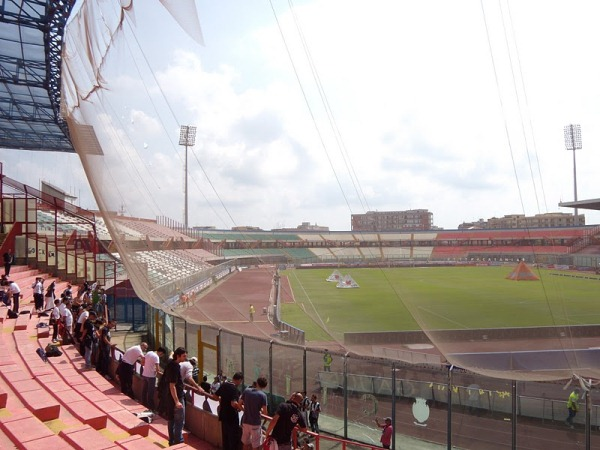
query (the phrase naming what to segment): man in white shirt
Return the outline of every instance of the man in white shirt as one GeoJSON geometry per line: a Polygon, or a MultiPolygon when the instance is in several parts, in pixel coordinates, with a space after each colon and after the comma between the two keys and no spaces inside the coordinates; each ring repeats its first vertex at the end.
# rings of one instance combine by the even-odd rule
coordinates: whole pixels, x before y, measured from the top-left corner
{"type": "MultiPolygon", "coordinates": [[[[67,341],[71,340],[72,334],[73,320],[73,316],[71,311],[69,307],[64,308],[64,314],[63,319],[67,337],[67,341]]],[[[63,340],[63,344],[67,343],[64,338],[63,340]]]]}
{"type": "Polygon", "coordinates": [[[66,315],[65,311],[67,308],[67,302],[63,300],[61,300],[59,306],[59,312],[61,321],[64,323],[65,321],[64,319],[66,315]]]}
{"type": "Polygon", "coordinates": [[[159,347],[156,352],[152,351],[147,352],[143,359],[143,366],[142,379],[143,383],[142,394],[142,402],[149,410],[154,411],[155,407],[154,399],[155,393],[157,375],[162,375],[162,371],[160,369],[160,360],[166,353],[166,349],[159,347]]]}
{"type": "Polygon", "coordinates": [[[35,308],[38,313],[42,312],[43,306],[43,278],[37,277],[35,281],[32,285],[34,301],[35,308]]]}
{"type": "Polygon", "coordinates": [[[9,292],[12,296],[13,300],[13,311],[16,313],[20,312],[19,311],[19,301],[21,293],[21,291],[17,283],[11,280],[8,287],[9,292]]]}
{"type": "Polygon", "coordinates": [[[78,315],[77,322],[75,333],[75,337],[79,340],[82,334],[84,329],[84,325],[89,316],[89,310],[85,309],[78,315]]]}
{"type": "Polygon", "coordinates": [[[52,342],[55,343],[59,341],[57,341],[58,335],[58,322],[60,321],[61,315],[59,307],[60,302],[58,299],[54,301],[54,306],[51,313],[50,317],[50,321],[53,327],[53,329],[52,342]]]}
{"type": "Polygon", "coordinates": [[[143,358],[144,354],[148,348],[148,344],[143,341],[140,345],[132,346],[123,354],[121,362],[118,368],[118,374],[121,386],[121,392],[129,396],[130,398],[135,399],[132,386],[133,380],[133,375],[135,368],[135,363],[143,358]]]}
{"type": "MultiPolygon", "coordinates": [[[[194,390],[197,394],[202,395],[207,395],[211,394],[207,392],[194,380],[193,374],[194,370],[194,365],[187,359],[179,364],[180,368],[181,377],[183,381],[186,392],[185,397],[186,401],[192,402],[192,398],[190,390],[194,390]]],[[[193,358],[197,360],[198,360],[194,357],[193,358]]]]}

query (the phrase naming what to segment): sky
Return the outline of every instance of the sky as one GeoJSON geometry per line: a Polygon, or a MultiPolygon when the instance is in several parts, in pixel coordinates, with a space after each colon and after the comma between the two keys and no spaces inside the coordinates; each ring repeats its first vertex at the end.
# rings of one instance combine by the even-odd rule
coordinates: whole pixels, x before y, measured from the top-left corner
{"type": "MultiPolygon", "coordinates": [[[[514,214],[531,215],[548,212],[573,212],[557,203],[574,200],[573,153],[565,149],[563,127],[569,124],[581,124],[583,148],[576,152],[578,200],[600,197],[595,178],[600,158],[600,64],[593,47],[600,39],[596,20],[600,6],[588,1],[526,1],[522,2],[434,1],[430,2],[329,0],[284,1],[196,0],[204,46],[189,39],[156,1],[136,2],[135,19],[128,22],[141,45],[140,72],[127,71],[126,53],[120,53],[107,73],[105,123],[120,122],[131,131],[127,145],[131,166],[108,157],[102,163],[103,177],[96,190],[110,209],[124,209],[127,214],[153,218],[159,214],[183,221],[183,147],[177,145],[179,124],[198,127],[196,143],[188,153],[190,225],[226,229],[236,226],[256,226],[266,230],[308,223],[349,231],[351,214],[389,210],[429,209],[436,226],[453,230],[462,222],[514,214]],[[153,80],[143,90],[146,100],[135,90],[144,80],[153,80]]],[[[78,156],[1,149],[5,174],[38,188],[40,178],[78,196],[81,207],[97,207],[78,156]]],[[[600,213],[582,210],[588,224],[600,223],[600,213]]]]}

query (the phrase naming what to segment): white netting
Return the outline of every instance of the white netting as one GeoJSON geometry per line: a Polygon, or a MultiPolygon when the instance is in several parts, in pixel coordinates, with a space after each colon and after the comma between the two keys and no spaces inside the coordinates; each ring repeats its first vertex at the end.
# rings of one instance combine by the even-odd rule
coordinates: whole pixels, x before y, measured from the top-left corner
{"type": "MultiPolygon", "coordinates": [[[[185,309],[194,305],[200,291],[233,271],[232,264],[225,263],[215,267],[209,261],[218,257],[214,254],[192,246],[197,240],[165,227],[160,227],[152,220],[170,211],[173,201],[169,199],[179,182],[165,175],[171,165],[178,164],[177,125],[167,98],[162,94],[160,81],[146,58],[154,43],[148,38],[145,43],[139,42],[136,33],[148,32],[153,24],[136,17],[137,2],[123,2],[121,7],[113,2],[82,2],[81,8],[69,24],[64,47],[63,82],[63,111],[68,121],[71,138],[80,158],[106,225],[113,239],[114,250],[122,257],[137,294],[150,304],[177,315],[182,315],[185,309]]],[[[186,31],[175,36],[184,40],[188,34],[201,43],[202,37],[194,1],[169,2],[163,1],[168,10],[186,31]]],[[[161,20],[174,21],[164,8],[161,20]]],[[[153,3],[152,8],[161,8],[160,3],[153,3]]]]}
{"type": "MultiPolygon", "coordinates": [[[[165,227],[158,229],[153,221],[157,216],[178,217],[182,200],[184,153],[177,141],[181,124],[202,123],[198,139],[204,146],[208,130],[215,130],[206,153],[216,160],[226,151],[241,156],[247,149],[235,139],[223,143],[220,111],[211,111],[210,95],[218,91],[227,100],[229,92],[199,66],[199,61],[183,53],[172,53],[171,42],[197,49],[203,40],[193,0],[129,2],[85,1],[67,28],[63,57],[63,111],[73,140],[109,232],[138,295],[153,306],[191,321],[210,322],[231,320],[219,316],[220,307],[203,308],[200,294],[218,281],[236,273],[237,263],[213,264],[223,256],[197,245],[197,239],[165,227]],[[176,57],[182,59],[198,77],[197,82],[185,84],[167,64],[176,57]],[[153,9],[150,18],[135,14],[138,7],[153,9]],[[202,309],[202,320],[188,314],[191,308],[202,309]],[[177,99],[184,112],[173,111],[173,99],[177,99]],[[174,28],[179,20],[186,31],[174,28]],[[159,30],[168,23],[170,32],[159,30]],[[152,68],[160,62],[161,70],[152,68]]],[[[462,267],[441,271],[427,265],[433,258],[435,236],[399,232],[393,237],[377,233],[349,233],[334,240],[314,235],[302,240],[315,239],[310,255],[322,261],[374,261],[381,267],[369,269],[380,274],[377,282],[356,274],[362,288],[323,294],[325,301],[317,300],[311,292],[335,287],[324,280],[342,283],[341,287],[359,287],[352,277],[344,278],[330,267],[318,275],[318,282],[291,278],[294,291],[289,297],[320,331],[322,340],[334,339],[357,351],[397,356],[411,350],[400,341],[375,350],[366,341],[353,346],[346,341],[344,323],[360,305],[363,316],[358,319],[360,331],[379,331],[377,313],[381,322],[414,320],[450,363],[500,378],[539,379],[568,378],[573,374],[600,378],[597,353],[587,338],[598,335],[590,326],[598,323],[597,306],[588,290],[581,290],[581,280],[556,275],[556,271],[532,266],[516,270],[516,279],[531,278],[531,272],[539,279],[519,282],[505,279],[515,267],[482,267],[466,277],[462,267]],[[536,316],[535,322],[522,323],[530,329],[517,330],[503,322],[500,310],[512,318],[536,316]],[[407,267],[401,275],[384,266],[402,260],[408,267],[422,262],[427,268],[407,267]],[[384,295],[394,300],[383,311],[377,307],[384,295]],[[467,303],[468,315],[452,305],[456,302],[467,303]],[[333,296],[344,295],[337,304],[333,296]]],[[[283,188],[288,174],[288,161],[294,157],[295,143],[285,146],[276,138],[265,149],[258,146],[251,150],[273,164],[261,169],[230,157],[218,175],[220,184],[216,187],[193,152],[189,157],[195,167],[189,181],[196,187],[190,207],[194,211],[200,204],[231,205],[238,201],[238,183],[248,171],[259,171],[272,184],[254,197],[258,205],[280,197],[287,208],[293,208],[305,198],[303,190],[291,193],[283,188]]],[[[209,207],[205,224],[232,225],[229,209],[209,207]]],[[[257,94],[250,90],[242,106],[251,110],[257,94]]],[[[543,236],[520,246],[545,245],[550,241],[543,236]]],[[[570,235],[556,239],[572,244],[578,237],[570,235]]],[[[271,121],[269,113],[261,113],[253,120],[271,121]]],[[[494,252],[494,243],[486,237],[480,240],[494,252]]],[[[241,120],[240,129],[252,128],[252,121],[241,120]]],[[[275,273],[274,267],[264,268],[269,277],[275,273]]],[[[455,199],[458,210],[467,199],[455,199]]],[[[264,334],[272,332],[249,323],[264,334]]],[[[222,302],[234,304],[235,299],[223,298],[222,302]]],[[[248,254],[257,255],[259,243],[248,254]]],[[[449,248],[457,239],[447,239],[449,248]]]]}

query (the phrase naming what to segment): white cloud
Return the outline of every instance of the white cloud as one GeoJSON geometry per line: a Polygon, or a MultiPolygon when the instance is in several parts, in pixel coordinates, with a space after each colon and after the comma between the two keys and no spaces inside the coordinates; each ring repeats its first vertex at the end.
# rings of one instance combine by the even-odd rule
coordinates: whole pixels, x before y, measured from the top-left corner
{"type": "MultiPolygon", "coordinates": [[[[129,95],[110,99],[113,121],[126,120],[129,137],[115,175],[128,172],[135,189],[119,189],[121,196],[131,195],[142,215],[165,214],[179,220],[183,209],[183,148],[177,145],[179,124],[198,126],[197,143],[189,153],[190,225],[254,225],[267,229],[309,221],[339,229],[350,229],[350,214],[377,210],[430,209],[437,225],[453,229],[462,221],[508,214],[558,211],[558,202],[573,199],[572,154],[564,149],[562,127],[569,123],[581,123],[585,148],[577,153],[578,199],[600,197],[595,181],[600,117],[600,65],[592,49],[600,33],[594,20],[600,7],[588,2],[538,1],[485,5],[485,22],[479,2],[373,2],[308,0],[295,3],[294,10],[324,91],[318,91],[287,2],[275,2],[277,17],[288,46],[287,50],[269,7],[251,7],[240,1],[229,4],[197,3],[207,47],[198,47],[174,29],[163,35],[173,37],[173,42],[154,39],[156,11],[137,11],[141,37],[147,37],[146,58],[153,63],[153,75],[142,82],[140,73],[123,71],[110,87],[129,95]],[[148,194],[140,186],[140,177],[149,188],[148,194]],[[328,117],[323,94],[333,115],[328,117]],[[333,119],[340,134],[330,127],[333,119]],[[152,103],[142,96],[151,93],[152,103]],[[124,165],[128,158],[135,168],[124,165]]],[[[6,165],[8,176],[30,180],[37,175],[57,176],[42,167],[48,160],[44,157],[20,168],[21,161],[6,165]]],[[[84,186],[80,176],[60,176],[50,181],[69,190],[73,180],[84,186]]],[[[600,213],[586,212],[588,223],[599,223],[600,213]]],[[[72,156],[63,156],[72,171],[78,171],[72,156]]],[[[13,154],[1,152],[9,162],[13,154]]]]}

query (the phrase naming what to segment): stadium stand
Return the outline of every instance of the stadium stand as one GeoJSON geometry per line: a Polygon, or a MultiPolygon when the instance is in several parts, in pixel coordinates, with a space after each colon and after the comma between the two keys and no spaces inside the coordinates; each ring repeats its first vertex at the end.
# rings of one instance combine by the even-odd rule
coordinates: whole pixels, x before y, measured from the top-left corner
{"type": "Polygon", "coordinates": [[[361,258],[362,258],[366,260],[379,260],[383,259],[383,255],[380,247],[360,247],[356,249],[360,252],[361,258]]]}
{"type": "Polygon", "coordinates": [[[282,249],[284,254],[286,255],[289,260],[294,261],[294,260],[299,261],[304,261],[311,260],[315,259],[315,255],[310,249],[296,248],[286,248],[282,249]]]}
{"type": "MultiPolygon", "coordinates": [[[[553,230],[518,230],[418,233],[367,233],[330,232],[326,235],[221,231],[203,234],[200,239],[188,237],[184,230],[167,230],[151,221],[133,221],[126,219],[117,226],[133,248],[140,247],[137,251],[130,253],[157,289],[165,288],[177,292],[178,283],[184,278],[192,281],[183,301],[181,296],[174,297],[171,311],[185,311],[211,292],[211,287],[227,278],[236,264],[260,265],[267,261],[300,265],[304,263],[342,265],[409,263],[427,264],[461,259],[467,263],[497,259],[539,258],[543,256],[572,258],[573,253],[593,255],[599,245],[594,239],[598,229],[593,227],[553,230]],[[217,265],[227,260],[233,265],[221,268],[217,265]],[[221,253],[211,252],[207,248],[220,249],[221,253]]],[[[120,255],[114,251],[101,217],[92,222],[65,211],[54,211],[41,201],[36,208],[36,235],[27,235],[28,247],[32,249],[28,268],[15,267],[14,275],[25,286],[30,285],[40,269],[49,268],[59,283],[58,293],[65,288],[66,279],[80,282],[84,279],[96,279],[109,289],[123,284],[128,276],[118,260],[120,255]],[[94,229],[105,242],[97,246],[91,244],[94,229]]],[[[20,408],[28,411],[28,419],[44,423],[36,415],[46,418],[55,416],[58,406],[58,421],[64,416],[78,422],[77,432],[93,434],[108,429],[113,433],[126,433],[127,437],[108,441],[107,445],[142,445],[140,439],[161,441],[160,433],[150,428],[146,438],[133,436],[136,418],[131,411],[115,415],[99,413],[98,409],[82,403],[90,391],[85,384],[73,384],[73,389],[64,395],[70,402],[44,394],[36,395],[40,389],[28,379],[19,381],[27,385],[20,398],[12,392],[7,380],[2,377],[0,387],[6,394],[7,404],[18,402],[20,408]],[[128,427],[126,418],[135,422],[128,427]]],[[[32,352],[31,337],[34,333],[40,347],[49,341],[47,329],[32,329],[32,320],[26,316],[10,320],[1,315],[7,308],[0,308],[0,316],[15,335],[14,344],[21,361],[32,352]]],[[[385,345],[377,356],[409,361],[415,368],[439,365],[439,355],[395,348],[385,345]]],[[[348,374],[349,385],[361,395],[382,396],[389,381],[373,375],[348,374]]],[[[440,395],[425,392],[432,381],[404,380],[402,395],[409,395],[417,390],[429,400],[442,403],[440,395]]],[[[305,333],[280,320],[277,338],[288,343],[303,342],[305,333]]],[[[64,357],[49,364],[70,364],[78,374],[83,363],[76,351],[66,349],[64,357]]],[[[59,438],[62,445],[73,445],[75,434],[65,432],[38,438],[55,442],[59,438]]],[[[99,398],[106,392],[92,393],[94,400],[115,408],[115,398],[99,398]]],[[[329,386],[331,375],[320,372],[315,378],[321,386],[329,386]]],[[[57,381],[55,373],[41,375],[50,386],[57,381]]],[[[218,444],[218,437],[206,437],[207,430],[202,427],[197,433],[218,444]]],[[[540,417],[537,406],[530,406],[527,413],[534,417],[540,417]]],[[[0,428],[9,439],[10,418],[0,428]]],[[[101,380],[87,379],[87,383],[101,386],[101,380]]],[[[497,402],[487,406],[492,411],[500,410],[497,402]]],[[[537,405],[536,400],[523,399],[523,404],[537,405]]],[[[76,373],[68,373],[69,381],[78,380],[76,373]]],[[[23,367],[30,371],[40,369],[23,363],[23,367]]],[[[417,379],[430,376],[414,372],[417,379]]],[[[123,287],[123,292],[131,294],[131,287],[123,287]]],[[[560,400],[554,400],[558,409],[562,407],[560,400]]],[[[8,369],[5,377],[16,376],[8,369]]],[[[151,319],[160,322],[154,311],[151,319]]],[[[204,333],[211,334],[208,328],[203,328],[204,333]]],[[[34,358],[29,364],[39,364],[34,358]]],[[[0,391],[0,403],[5,398],[0,391]]],[[[442,387],[443,381],[433,385],[442,387]]]]}
{"type": "Polygon", "coordinates": [[[147,237],[153,240],[159,240],[176,239],[194,243],[195,239],[188,237],[188,236],[170,228],[157,224],[156,221],[120,217],[115,221],[119,226],[119,231],[124,232],[127,230],[133,236],[147,237]]]}
{"type": "Polygon", "coordinates": [[[354,233],[353,236],[356,241],[363,242],[379,242],[381,237],[377,234],[373,233],[367,233],[363,232],[361,233],[354,233]]]}
{"type": "MultiPolygon", "coordinates": [[[[397,233],[387,232],[383,232],[379,234],[382,242],[410,242],[412,238],[412,233],[397,233]]],[[[435,233],[433,236],[435,237],[435,233]]]]}
{"type": "Polygon", "coordinates": [[[384,247],[381,249],[385,259],[389,260],[400,259],[404,259],[408,260],[411,259],[411,248],[395,247],[384,247]]]}
{"type": "Polygon", "coordinates": [[[310,233],[303,234],[305,233],[301,233],[297,235],[299,239],[306,242],[320,242],[325,240],[320,234],[312,233],[308,234],[310,233]]]}
{"type": "MultiPolygon", "coordinates": [[[[23,314],[16,319],[4,318],[0,323],[0,378],[0,396],[2,412],[0,416],[0,433],[24,450],[50,447],[59,448],[125,448],[120,445],[121,440],[126,442],[133,436],[144,437],[144,442],[154,447],[166,447],[167,433],[165,421],[156,422],[151,426],[136,416],[146,408],[121,393],[114,385],[95,372],[85,370],[80,353],[71,345],[61,345],[63,355],[45,360],[38,357],[36,350],[45,348],[51,341],[47,334],[40,333],[40,324],[47,324],[47,317],[23,314]],[[16,327],[20,320],[25,322],[25,327],[16,327]]],[[[13,267],[15,279],[24,285],[36,276],[49,277],[21,266],[13,267]]],[[[25,294],[20,308],[27,310],[33,308],[31,294],[25,294]]],[[[211,446],[195,440],[194,448],[211,448],[211,446]]],[[[141,442],[134,448],[145,448],[141,442]]],[[[192,448],[186,444],[178,448],[192,448]]]]}
{"type": "MultiPolygon", "coordinates": [[[[517,436],[521,448],[572,448],[584,444],[590,449],[590,433],[598,424],[598,406],[586,401],[587,414],[576,417],[577,430],[561,430],[555,424],[565,418],[565,400],[548,395],[554,385],[528,383],[521,385],[487,378],[444,366],[442,361],[426,357],[420,366],[406,366],[396,360],[355,358],[350,353],[335,352],[334,372],[322,371],[322,348],[298,348],[269,339],[254,339],[246,333],[199,326],[147,307],[150,312],[146,324],[156,337],[172,344],[213,338],[198,354],[218,354],[212,372],[246,365],[256,371],[266,367],[277,370],[269,393],[289,394],[291,388],[311,386],[318,394],[329,395],[321,420],[324,429],[376,442],[380,431],[373,427],[372,418],[377,412],[392,415],[402,433],[412,433],[420,439],[420,449],[429,441],[465,448],[516,448],[517,436]],[[433,415],[426,428],[407,413],[417,396],[433,415]],[[519,389],[537,391],[538,397],[516,395],[519,389]],[[298,368],[302,360],[303,378],[284,366],[298,368]],[[397,400],[397,409],[391,410],[389,399],[397,400]]],[[[112,384],[80,370],[81,361],[74,349],[65,347],[64,357],[47,364],[32,353],[36,339],[42,349],[47,334],[33,326],[40,319],[25,315],[14,320],[2,316],[0,339],[0,400],[3,411],[0,415],[0,447],[39,448],[90,448],[93,442],[93,448],[165,448],[164,435],[133,418],[140,405],[119,397],[112,384]],[[58,392],[57,384],[66,381],[73,389],[58,392]],[[105,405],[106,414],[100,414],[96,403],[105,405]]],[[[484,258],[545,255],[561,257],[567,266],[577,260],[568,255],[584,254],[598,234],[597,228],[583,227],[570,229],[511,231],[493,230],[440,233],[374,233],[367,239],[350,232],[298,236],[273,233],[215,233],[208,238],[216,251],[201,247],[219,257],[222,246],[254,263],[262,263],[268,257],[281,262],[296,263],[292,251],[307,250],[324,261],[363,260],[379,251],[382,259],[426,260],[435,255],[437,248],[465,250],[464,258],[484,258]]],[[[120,282],[119,254],[96,246],[86,234],[95,232],[110,250],[112,242],[99,218],[78,215],[86,212],[56,199],[45,199],[27,188],[24,198],[2,198],[3,202],[21,207],[12,209],[27,212],[22,223],[14,217],[4,223],[8,230],[2,247],[18,249],[16,257],[33,268],[45,267],[52,276],[61,275],[63,280],[101,279],[106,286],[120,282]],[[40,206],[49,201],[55,208],[50,215],[31,212],[30,203],[40,206]]],[[[49,87],[48,95],[38,95],[36,101],[23,102],[57,114],[56,123],[65,132],[57,134],[63,144],[53,150],[73,151],[63,118],[57,115],[60,108],[60,61],[62,30],[74,2],[23,2],[6,2],[5,25],[15,21],[22,27],[2,33],[9,44],[1,46],[7,69],[15,66],[17,72],[4,76],[5,88],[13,83],[22,91],[23,74],[27,75],[27,90],[30,94],[49,87]],[[53,106],[38,103],[44,96],[53,100],[53,106]],[[38,57],[33,61],[27,59],[29,53],[38,57]]],[[[132,224],[126,219],[114,232],[122,234],[163,283],[175,284],[210,259],[205,254],[199,260],[174,253],[198,244],[197,231],[176,229],[167,230],[144,218],[132,224]],[[179,275],[156,265],[159,258],[179,269],[179,275]]],[[[10,142],[9,148],[47,148],[57,137],[56,132],[34,137],[36,129],[49,130],[51,116],[28,114],[17,135],[27,138],[10,142]]],[[[189,412],[194,431],[217,445],[214,433],[220,426],[213,415],[192,407],[189,412]]],[[[13,275],[27,285],[35,274],[15,266],[13,275]]],[[[340,440],[332,446],[359,448],[355,443],[340,440]]],[[[15,95],[5,95],[4,102],[14,106],[15,95]]],[[[402,435],[402,447],[413,448],[406,435],[402,435]]],[[[598,267],[598,257],[589,258],[589,267],[598,267]]],[[[9,115],[28,109],[9,107],[9,115]]],[[[318,449],[322,437],[312,435],[318,449]]],[[[588,253],[594,256],[596,248],[589,248],[588,253]]],[[[32,300],[26,293],[24,305],[32,300]]]]}

